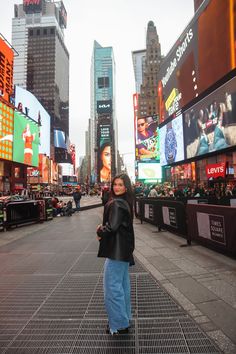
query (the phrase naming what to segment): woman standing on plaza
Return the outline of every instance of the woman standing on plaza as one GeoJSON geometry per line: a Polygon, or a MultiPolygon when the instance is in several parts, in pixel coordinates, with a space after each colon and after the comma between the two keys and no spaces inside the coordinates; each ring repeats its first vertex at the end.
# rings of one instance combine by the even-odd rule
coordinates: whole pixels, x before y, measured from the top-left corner
{"type": "Polygon", "coordinates": [[[108,317],[108,321],[107,333],[113,334],[111,335],[128,333],[130,325],[131,315],[130,281],[129,274],[129,266],[134,264],[133,254],[134,248],[133,213],[133,195],[131,183],[129,177],[125,174],[121,174],[114,178],[111,185],[111,197],[105,206],[102,225],[98,225],[97,230],[97,234],[100,244],[99,246],[98,257],[105,257],[104,274],[104,296],[105,306],[108,317]]]}

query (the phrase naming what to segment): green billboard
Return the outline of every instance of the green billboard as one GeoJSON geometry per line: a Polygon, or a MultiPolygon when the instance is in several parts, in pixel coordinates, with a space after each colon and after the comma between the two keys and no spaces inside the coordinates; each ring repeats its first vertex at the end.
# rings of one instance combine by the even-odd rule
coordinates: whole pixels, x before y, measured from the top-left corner
{"type": "Polygon", "coordinates": [[[38,167],[39,161],[39,131],[38,124],[27,118],[22,113],[18,112],[14,112],[14,126],[13,149],[13,161],[21,163],[31,166],[38,167]]]}

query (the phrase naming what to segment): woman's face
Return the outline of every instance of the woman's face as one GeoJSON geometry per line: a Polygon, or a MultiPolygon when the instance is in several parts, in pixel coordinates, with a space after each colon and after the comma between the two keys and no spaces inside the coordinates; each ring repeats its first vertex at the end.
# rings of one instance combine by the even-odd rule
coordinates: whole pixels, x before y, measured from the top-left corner
{"type": "Polygon", "coordinates": [[[101,157],[103,166],[108,169],[110,170],[111,168],[111,148],[110,146],[106,146],[103,151],[101,157]]]}
{"type": "Polygon", "coordinates": [[[114,180],[113,186],[113,190],[115,195],[121,195],[125,193],[126,192],[126,188],[124,184],[124,181],[122,179],[118,178],[114,180]]]}

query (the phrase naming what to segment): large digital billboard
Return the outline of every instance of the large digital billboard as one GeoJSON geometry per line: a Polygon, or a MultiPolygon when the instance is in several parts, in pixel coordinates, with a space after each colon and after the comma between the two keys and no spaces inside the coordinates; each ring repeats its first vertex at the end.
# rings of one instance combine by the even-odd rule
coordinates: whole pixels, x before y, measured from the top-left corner
{"type": "Polygon", "coordinates": [[[34,13],[41,12],[42,10],[42,6],[45,1],[43,0],[23,0],[23,8],[26,14],[27,13],[34,13]]]}
{"type": "Polygon", "coordinates": [[[55,128],[54,133],[54,146],[57,148],[67,149],[66,136],[65,132],[60,130],[56,130],[55,128]]]}
{"type": "Polygon", "coordinates": [[[59,16],[60,26],[64,27],[65,29],[67,26],[67,13],[64,5],[62,1],[61,0],[60,7],[59,16]]]}
{"type": "Polygon", "coordinates": [[[38,168],[32,167],[28,167],[27,170],[27,175],[29,183],[44,183],[48,184],[49,182],[50,163],[50,159],[46,156],[43,154],[39,154],[39,164],[38,168]]]}
{"type": "Polygon", "coordinates": [[[226,0],[222,1],[216,0],[206,0],[201,7],[185,30],[162,62],[159,75],[158,90],[158,101],[160,122],[162,122],[181,108],[185,106],[236,67],[235,61],[236,53],[235,39],[236,27],[235,15],[236,7],[235,0],[226,0]],[[220,25],[216,19],[220,17],[220,25]]]}
{"type": "Polygon", "coordinates": [[[155,160],[159,160],[160,155],[159,148],[159,136],[158,121],[157,116],[150,116],[146,117],[135,117],[135,140],[136,160],[148,160],[152,159],[155,160]]]}
{"type": "Polygon", "coordinates": [[[68,163],[72,164],[72,157],[70,151],[70,142],[68,137],[65,133],[64,131],[55,129],[54,132],[54,144],[55,150],[54,148],[55,154],[55,161],[58,163],[68,163]]]}
{"type": "Polygon", "coordinates": [[[14,123],[13,125],[14,115],[14,111],[12,108],[1,102],[0,103],[0,157],[1,159],[12,160],[13,154],[13,131],[14,123]]]}
{"type": "Polygon", "coordinates": [[[162,169],[160,163],[155,162],[153,163],[139,162],[138,165],[138,179],[153,180],[158,180],[162,179],[162,169]]]}
{"type": "Polygon", "coordinates": [[[40,135],[39,153],[45,154],[50,158],[50,135],[51,117],[35,96],[30,92],[18,86],[15,86],[15,105],[17,109],[25,114],[37,122],[41,124],[39,127],[40,135]]]}
{"type": "Polygon", "coordinates": [[[38,167],[39,163],[39,132],[38,125],[31,120],[26,118],[23,114],[15,111],[14,114],[14,126],[13,149],[13,161],[25,164],[29,166],[33,166],[38,167]]]}
{"type": "Polygon", "coordinates": [[[107,123],[105,121],[98,124],[97,130],[98,152],[98,173],[99,181],[102,182],[109,182],[111,181],[112,159],[112,143],[111,139],[112,133],[111,124],[107,123]]]}
{"type": "Polygon", "coordinates": [[[101,114],[108,113],[112,113],[112,100],[100,100],[98,101],[97,102],[97,113],[101,114]]]}
{"type": "Polygon", "coordinates": [[[186,111],[184,113],[184,131],[186,151],[186,158],[191,158],[227,148],[231,147],[236,145],[236,77],[234,77],[186,111]]]}
{"type": "Polygon", "coordinates": [[[13,66],[14,54],[12,49],[8,46],[4,40],[0,36],[0,94],[3,99],[8,102],[10,102],[10,96],[12,95],[13,91],[13,66]]]}
{"type": "Polygon", "coordinates": [[[180,115],[169,121],[164,125],[160,127],[159,131],[160,137],[160,162],[162,166],[172,164],[176,162],[184,160],[185,155],[184,154],[184,148],[183,125],[183,117],[181,113],[180,115]]]}

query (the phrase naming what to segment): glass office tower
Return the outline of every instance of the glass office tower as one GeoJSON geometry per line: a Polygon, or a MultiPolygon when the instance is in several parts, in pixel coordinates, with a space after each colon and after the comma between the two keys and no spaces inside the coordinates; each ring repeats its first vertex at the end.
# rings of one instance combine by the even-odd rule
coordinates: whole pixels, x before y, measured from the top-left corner
{"type": "Polygon", "coordinates": [[[109,142],[111,146],[112,163],[111,168],[111,177],[115,175],[117,166],[117,141],[118,139],[117,130],[115,94],[115,64],[113,52],[113,47],[102,47],[98,42],[94,41],[94,45],[92,57],[91,70],[91,110],[90,139],[91,172],[91,178],[93,182],[101,182],[99,174],[99,166],[100,152],[101,147],[104,142],[109,142]]]}
{"type": "Polygon", "coordinates": [[[14,84],[18,85],[28,90],[33,93],[49,113],[51,117],[51,140],[53,143],[53,129],[62,130],[68,137],[69,133],[69,54],[64,42],[64,28],[66,28],[66,11],[62,1],[44,0],[35,1],[23,0],[23,4],[15,5],[14,17],[12,20],[12,45],[19,54],[15,56],[14,63],[14,84]]]}

